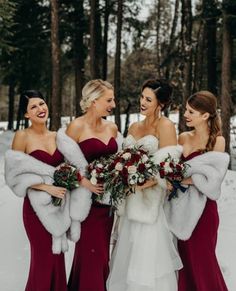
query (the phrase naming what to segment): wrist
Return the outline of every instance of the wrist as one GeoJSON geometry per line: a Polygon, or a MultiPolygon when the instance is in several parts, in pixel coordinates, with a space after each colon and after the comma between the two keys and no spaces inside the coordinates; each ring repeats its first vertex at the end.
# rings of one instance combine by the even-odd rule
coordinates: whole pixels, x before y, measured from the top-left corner
{"type": "Polygon", "coordinates": [[[81,186],[86,187],[88,183],[87,184],[88,180],[85,176],[82,176],[80,182],[79,182],[81,186]]]}

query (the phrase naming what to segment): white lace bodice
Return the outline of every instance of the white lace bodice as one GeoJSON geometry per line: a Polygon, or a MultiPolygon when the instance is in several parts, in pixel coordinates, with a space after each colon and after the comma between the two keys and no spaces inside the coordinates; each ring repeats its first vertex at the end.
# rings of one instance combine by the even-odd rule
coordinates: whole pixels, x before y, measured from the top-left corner
{"type": "Polygon", "coordinates": [[[131,135],[128,135],[124,140],[124,148],[128,148],[128,147],[136,145],[137,146],[141,146],[151,154],[153,154],[158,150],[158,146],[159,142],[156,136],[149,134],[151,135],[147,135],[137,140],[131,135]]]}

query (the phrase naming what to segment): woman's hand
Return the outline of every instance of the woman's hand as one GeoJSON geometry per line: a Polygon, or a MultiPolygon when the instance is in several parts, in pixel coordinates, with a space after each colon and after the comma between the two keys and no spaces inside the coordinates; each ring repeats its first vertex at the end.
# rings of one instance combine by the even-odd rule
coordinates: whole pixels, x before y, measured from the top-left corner
{"type": "Polygon", "coordinates": [[[38,185],[34,185],[30,188],[34,189],[44,191],[46,192],[52,196],[63,199],[66,193],[67,189],[63,187],[53,186],[55,185],[44,184],[40,184],[38,185]]]}
{"type": "Polygon", "coordinates": [[[193,185],[193,182],[191,177],[190,177],[183,179],[181,182],[181,184],[186,185],[193,185]]]}
{"type": "Polygon", "coordinates": [[[144,190],[145,189],[153,186],[157,184],[157,180],[155,179],[151,179],[149,180],[142,185],[141,186],[137,186],[136,189],[140,190],[144,190]]]}
{"type": "Polygon", "coordinates": [[[91,191],[91,192],[96,194],[99,195],[103,194],[104,190],[103,185],[101,184],[93,185],[86,177],[82,177],[81,182],[80,180],[80,185],[86,188],[91,191]]]}
{"type": "Polygon", "coordinates": [[[166,181],[167,189],[170,193],[173,189],[174,188],[172,183],[167,180],[166,181]]]}

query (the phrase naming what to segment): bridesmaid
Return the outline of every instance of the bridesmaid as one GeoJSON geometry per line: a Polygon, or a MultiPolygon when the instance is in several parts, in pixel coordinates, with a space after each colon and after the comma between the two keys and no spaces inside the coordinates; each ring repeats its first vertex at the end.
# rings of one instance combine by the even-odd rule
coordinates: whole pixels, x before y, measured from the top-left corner
{"type": "MultiPolygon", "coordinates": [[[[178,245],[179,253],[183,263],[183,269],[179,271],[178,291],[208,291],[212,290],[219,291],[226,291],[227,288],[217,261],[215,252],[217,240],[217,232],[219,224],[219,219],[216,202],[207,198],[206,206],[189,240],[183,241],[179,240],[178,245]]],[[[187,161],[205,152],[212,151],[224,152],[225,148],[225,142],[224,138],[221,134],[220,121],[217,111],[217,101],[215,96],[211,93],[207,91],[200,91],[191,96],[187,101],[186,108],[184,115],[187,126],[194,129],[190,131],[181,133],[179,137],[179,142],[183,147],[183,151],[182,160],[187,161]]],[[[184,184],[193,184],[191,177],[183,181],[184,184]]]]}
{"type": "MultiPolygon", "coordinates": [[[[98,203],[94,199],[88,217],[81,223],[81,236],[75,247],[74,257],[68,287],[69,291],[106,291],[105,286],[109,271],[109,250],[110,238],[113,222],[113,214],[110,213],[110,206],[98,203]]],[[[80,104],[83,111],[84,115],[75,119],[68,127],[66,134],[77,142],[88,162],[92,162],[95,159],[115,153],[118,147],[115,139],[118,133],[116,125],[112,122],[103,119],[103,117],[108,116],[115,107],[114,93],[112,85],[105,81],[99,79],[88,82],[84,87],[82,91],[82,99],[80,104]]],[[[103,192],[103,185],[98,185],[94,186],[84,177],[80,181],[81,185],[92,191],[94,198],[103,192]]]]}
{"type": "MultiPolygon", "coordinates": [[[[30,244],[31,255],[29,275],[25,291],[67,291],[64,254],[52,254],[52,237],[42,224],[37,216],[30,203],[28,196],[24,198],[23,211],[23,221],[30,244]]],[[[22,93],[21,98],[23,115],[30,120],[31,124],[29,128],[16,132],[12,146],[12,150],[21,151],[43,162],[56,167],[64,161],[62,154],[56,149],[56,132],[48,131],[46,124],[48,116],[48,107],[42,95],[39,91],[29,90],[22,93]]],[[[66,192],[66,188],[57,187],[52,185],[42,184],[37,185],[32,185],[31,188],[44,191],[55,197],[63,198],[66,192]]]]}

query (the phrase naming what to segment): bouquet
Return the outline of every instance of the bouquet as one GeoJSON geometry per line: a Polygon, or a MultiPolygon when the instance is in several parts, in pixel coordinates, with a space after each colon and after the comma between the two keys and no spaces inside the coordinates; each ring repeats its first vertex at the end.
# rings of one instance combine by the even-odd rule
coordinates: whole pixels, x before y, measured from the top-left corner
{"type": "MultiPolygon", "coordinates": [[[[68,163],[61,163],[57,168],[54,173],[54,181],[53,185],[66,188],[68,190],[72,190],[78,187],[79,187],[78,179],[78,175],[76,167],[68,163]]],[[[52,203],[56,206],[60,206],[62,201],[62,198],[52,197],[52,203]]]]}
{"type": "Polygon", "coordinates": [[[180,182],[184,179],[184,175],[186,172],[188,166],[189,168],[189,165],[180,161],[180,160],[174,158],[173,159],[169,153],[168,157],[162,162],[158,165],[159,173],[161,178],[165,178],[166,179],[173,185],[173,189],[170,193],[168,197],[168,201],[169,201],[173,198],[177,198],[178,196],[177,191],[178,189],[183,192],[185,192],[187,188],[182,186],[180,182]]]}
{"type": "Polygon", "coordinates": [[[111,156],[107,159],[96,160],[88,166],[89,176],[91,183],[95,184],[99,182],[104,184],[104,190],[105,196],[108,192],[110,199],[109,204],[115,206],[119,204],[128,195],[135,192],[135,187],[143,185],[146,181],[153,178],[158,172],[158,168],[152,160],[152,156],[145,150],[141,147],[135,147],[135,146],[123,150],[111,156]]]}
{"type": "MultiPolygon", "coordinates": [[[[100,159],[96,159],[88,165],[87,170],[88,174],[88,178],[93,185],[102,184],[104,184],[109,174],[108,168],[111,158],[109,157],[110,158],[101,157],[100,159]]],[[[110,197],[108,193],[104,193],[103,195],[97,195],[96,197],[96,201],[105,204],[110,204],[110,197]]]]}

